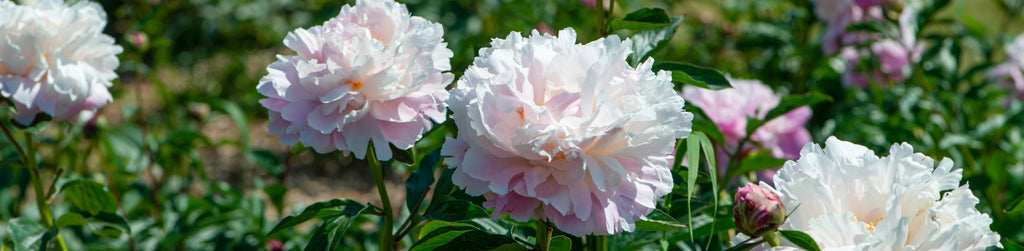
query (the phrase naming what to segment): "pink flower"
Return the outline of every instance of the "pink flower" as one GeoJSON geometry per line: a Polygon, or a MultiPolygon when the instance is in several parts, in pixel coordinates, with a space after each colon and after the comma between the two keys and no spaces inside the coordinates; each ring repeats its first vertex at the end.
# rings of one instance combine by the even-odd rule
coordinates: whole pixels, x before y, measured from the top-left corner
{"type": "MultiPolygon", "coordinates": [[[[719,90],[712,90],[690,86],[684,87],[681,95],[693,105],[701,108],[709,118],[722,132],[726,142],[724,142],[727,151],[732,152],[738,145],[739,141],[746,137],[747,118],[764,118],[770,110],[777,106],[782,99],[775,95],[770,88],[757,80],[729,79],[734,88],[719,90]]],[[[747,152],[759,149],[768,150],[774,157],[788,159],[799,157],[799,152],[803,145],[811,141],[811,136],[805,126],[811,115],[811,111],[809,107],[804,106],[769,121],[757,129],[750,138],[755,144],[746,144],[742,151],[747,152]]],[[[762,179],[770,182],[775,170],[764,170],[757,175],[762,179]]],[[[719,157],[720,169],[727,167],[729,159],[719,157]]]]}
{"type": "Polygon", "coordinates": [[[760,236],[764,233],[777,229],[785,220],[786,216],[786,209],[779,197],[775,192],[752,183],[749,183],[745,186],[739,188],[735,195],[733,212],[734,220],[738,231],[749,236],[760,236]]]}
{"type": "Polygon", "coordinates": [[[20,6],[8,1],[0,1],[0,84],[0,94],[13,102],[17,110],[14,118],[19,124],[30,125],[38,113],[48,114],[56,120],[74,123],[91,119],[99,108],[112,101],[112,97],[107,88],[112,85],[111,81],[118,77],[114,70],[120,65],[116,55],[124,50],[114,43],[114,38],[101,33],[106,24],[106,14],[98,4],[82,1],[68,7],[62,0],[44,0],[32,6],[20,6]]]}
{"type": "Polygon", "coordinates": [[[1015,91],[1017,99],[1024,99],[1024,35],[1020,35],[1010,43],[1004,46],[1008,61],[997,66],[989,72],[988,77],[991,80],[999,80],[999,84],[1015,91]]]}
{"type": "Polygon", "coordinates": [[[518,33],[511,33],[506,39],[493,39],[491,48],[484,48],[459,81],[448,102],[459,130],[458,139],[448,139],[442,148],[442,156],[452,156],[444,161],[455,169],[452,181],[471,195],[481,195],[488,199],[483,206],[494,209],[493,216],[509,213],[514,220],[527,221],[532,217],[553,222],[559,229],[577,236],[592,234],[607,235],[635,229],[634,222],[652,211],[658,198],[670,192],[673,185],[670,164],[675,140],[688,136],[693,115],[683,111],[684,100],[672,92],[671,75],[663,71],[656,74],[651,71],[653,59],[632,68],[625,60],[630,53],[631,40],[622,41],[615,35],[583,45],[576,43],[576,32],[569,28],[559,32],[557,37],[533,31],[532,36],[524,38],[518,33]]]}
{"type": "Polygon", "coordinates": [[[354,7],[345,5],[338,16],[308,30],[300,28],[288,34],[283,43],[298,54],[291,56],[278,56],[279,60],[268,67],[268,75],[262,78],[257,90],[268,98],[259,101],[268,108],[271,123],[268,127],[271,133],[281,134],[279,141],[283,144],[292,145],[299,141],[321,153],[337,150],[354,153],[358,159],[366,155],[368,142],[373,142],[378,160],[389,160],[392,156],[388,143],[400,149],[409,149],[435,123],[443,122],[446,109],[443,101],[449,96],[445,88],[453,79],[449,61],[453,54],[442,40],[442,26],[419,17],[411,17],[405,6],[389,0],[359,0],[354,7]]]}

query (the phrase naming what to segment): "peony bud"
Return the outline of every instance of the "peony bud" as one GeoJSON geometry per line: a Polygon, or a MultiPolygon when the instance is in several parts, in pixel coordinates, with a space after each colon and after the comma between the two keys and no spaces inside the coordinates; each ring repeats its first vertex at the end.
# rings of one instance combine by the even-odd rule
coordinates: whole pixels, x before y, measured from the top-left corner
{"type": "Polygon", "coordinates": [[[755,184],[750,183],[743,187],[739,188],[735,196],[734,207],[733,213],[736,226],[739,231],[745,234],[753,237],[760,236],[765,233],[775,230],[785,221],[786,215],[785,208],[778,195],[771,191],[755,184]]]}
{"type": "Polygon", "coordinates": [[[139,32],[132,32],[125,35],[128,42],[136,48],[143,51],[147,50],[149,45],[149,41],[148,37],[145,33],[139,32]]]}

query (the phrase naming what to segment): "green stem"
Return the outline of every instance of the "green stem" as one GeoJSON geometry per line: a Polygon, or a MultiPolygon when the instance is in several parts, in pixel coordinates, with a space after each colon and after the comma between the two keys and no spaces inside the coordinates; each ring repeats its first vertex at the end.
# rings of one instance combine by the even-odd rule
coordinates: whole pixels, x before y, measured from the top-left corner
{"type": "Polygon", "coordinates": [[[763,234],[762,237],[771,247],[776,247],[781,246],[781,242],[777,235],[775,230],[773,230],[763,234]]]}
{"type": "Polygon", "coordinates": [[[608,242],[607,238],[609,238],[605,235],[592,235],[588,236],[588,244],[589,250],[596,251],[605,251],[609,250],[608,247],[608,242]]]}
{"type": "MultiPolygon", "coordinates": [[[[41,216],[44,227],[51,228],[54,223],[54,218],[50,209],[49,200],[47,197],[48,192],[43,187],[43,183],[39,173],[39,167],[35,157],[35,150],[33,144],[32,134],[27,132],[25,134],[25,139],[28,159],[26,167],[30,170],[31,182],[35,192],[36,204],[41,216]]],[[[67,251],[66,245],[61,235],[58,233],[55,239],[57,240],[58,250],[67,251]]]]}
{"type": "Polygon", "coordinates": [[[547,222],[543,220],[536,220],[536,250],[541,251],[545,251],[549,250],[550,243],[552,235],[551,229],[547,222]]]}
{"type": "Polygon", "coordinates": [[[393,226],[393,213],[392,206],[389,199],[383,176],[382,167],[375,154],[375,150],[372,144],[368,145],[367,157],[368,163],[375,180],[378,190],[384,213],[384,225],[380,233],[380,250],[387,251],[394,250],[392,246],[393,242],[392,234],[393,226]]]}
{"type": "Polygon", "coordinates": [[[598,12],[598,26],[599,36],[604,37],[606,33],[605,20],[604,22],[605,14],[604,5],[603,0],[596,0],[596,8],[598,12]]]}

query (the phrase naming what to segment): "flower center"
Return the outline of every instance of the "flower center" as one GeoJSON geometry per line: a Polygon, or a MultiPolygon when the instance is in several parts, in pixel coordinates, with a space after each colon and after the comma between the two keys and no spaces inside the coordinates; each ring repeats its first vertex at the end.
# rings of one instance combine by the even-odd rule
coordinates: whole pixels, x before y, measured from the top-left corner
{"type": "Polygon", "coordinates": [[[355,91],[360,89],[362,87],[363,83],[362,81],[351,81],[351,80],[347,82],[351,87],[351,90],[355,91]]]}
{"type": "Polygon", "coordinates": [[[871,231],[873,231],[876,227],[877,223],[884,219],[884,217],[880,217],[872,221],[868,222],[861,221],[856,217],[854,217],[854,220],[860,222],[864,223],[865,225],[866,230],[871,231]]]}

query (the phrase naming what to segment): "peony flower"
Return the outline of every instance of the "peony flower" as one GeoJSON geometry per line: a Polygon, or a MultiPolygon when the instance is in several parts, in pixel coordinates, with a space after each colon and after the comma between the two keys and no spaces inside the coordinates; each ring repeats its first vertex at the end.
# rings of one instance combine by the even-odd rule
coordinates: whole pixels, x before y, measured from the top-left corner
{"type": "Polygon", "coordinates": [[[453,54],[442,40],[442,26],[419,17],[411,17],[405,6],[389,0],[359,0],[354,7],[345,5],[338,16],[310,29],[297,29],[287,35],[283,43],[298,54],[291,56],[278,56],[278,61],[268,66],[268,75],[262,78],[257,90],[267,97],[259,102],[268,109],[271,123],[268,127],[271,133],[280,134],[279,142],[290,146],[299,141],[321,153],[337,150],[354,153],[358,159],[366,155],[368,142],[372,142],[379,160],[390,160],[392,155],[388,142],[401,150],[411,148],[433,124],[443,122],[446,110],[444,102],[448,95],[445,88],[454,78],[452,73],[443,73],[451,69],[449,61],[453,54]]]}
{"type": "Polygon", "coordinates": [[[733,212],[734,220],[738,231],[749,236],[760,236],[765,233],[776,229],[786,220],[786,210],[778,195],[774,192],[749,182],[747,185],[738,189],[735,195],[733,212]]]}
{"type": "Polygon", "coordinates": [[[1015,90],[1017,98],[1024,99],[1024,33],[1013,40],[1010,44],[1006,44],[1004,48],[1008,61],[997,66],[988,73],[988,78],[992,80],[1000,80],[999,83],[1008,88],[1015,90]]]}
{"type": "Polygon", "coordinates": [[[843,75],[843,85],[863,88],[868,86],[873,82],[885,87],[889,82],[900,83],[910,74],[912,64],[920,59],[920,54],[923,49],[923,45],[916,42],[916,26],[913,22],[916,17],[918,7],[907,4],[899,16],[899,34],[892,38],[882,38],[871,42],[869,48],[857,49],[852,46],[846,46],[841,49],[841,55],[846,62],[847,68],[843,75]],[[867,69],[859,68],[863,56],[872,56],[877,64],[867,69]]]}
{"type": "MultiPolygon", "coordinates": [[[[824,149],[815,144],[809,144],[802,149],[800,160],[788,162],[776,175],[773,190],[777,192],[791,215],[779,229],[802,231],[810,235],[823,250],[983,250],[988,247],[1001,247],[999,235],[988,228],[993,219],[974,208],[979,201],[971,192],[967,185],[959,186],[962,170],[953,170],[953,161],[943,158],[936,167],[933,159],[920,153],[914,153],[912,146],[906,143],[892,145],[889,156],[879,157],[865,147],[830,137],[824,149]]],[[[764,183],[760,184],[767,189],[773,189],[764,183]]]]}
{"type": "MultiPolygon", "coordinates": [[[[693,105],[701,108],[709,118],[722,132],[725,140],[724,147],[729,152],[733,152],[738,145],[739,141],[746,137],[747,118],[756,118],[763,119],[771,109],[775,108],[780,103],[781,98],[773,93],[772,89],[757,80],[729,79],[734,88],[719,90],[712,90],[690,86],[684,86],[681,95],[693,105]]],[[[792,159],[799,157],[799,152],[802,146],[811,141],[811,136],[805,125],[810,118],[811,112],[809,107],[804,106],[769,121],[757,129],[750,138],[755,144],[746,144],[742,151],[747,152],[763,149],[768,150],[775,158],[792,159]]],[[[757,173],[761,180],[770,181],[776,170],[765,170],[757,173]]],[[[719,169],[724,172],[729,160],[726,154],[719,158],[719,169]]],[[[716,152],[726,153],[720,150],[716,152]]]]}
{"type": "Polygon", "coordinates": [[[852,24],[863,23],[877,21],[884,21],[885,19],[882,6],[889,0],[874,1],[850,0],[812,0],[815,6],[815,13],[818,17],[826,22],[827,26],[823,34],[822,40],[824,53],[831,54],[838,52],[844,46],[853,46],[869,42],[877,37],[877,35],[864,32],[851,32],[847,31],[847,27],[852,24]]]}
{"type": "Polygon", "coordinates": [[[607,235],[635,229],[634,222],[652,211],[658,198],[670,192],[673,186],[670,165],[676,139],[685,137],[690,133],[692,114],[683,111],[684,100],[673,93],[670,73],[662,71],[656,74],[651,71],[653,60],[649,60],[634,68],[625,63],[631,51],[631,40],[622,41],[615,35],[583,45],[576,43],[576,31],[568,28],[559,32],[557,37],[541,34],[535,30],[526,38],[514,32],[504,39],[493,39],[490,48],[481,49],[473,64],[467,69],[447,102],[453,113],[452,117],[459,129],[458,138],[447,140],[441,150],[447,164],[455,169],[453,183],[465,189],[468,194],[486,197],[485,207],[494,208],[493,217],[509,213],[514,220],[527,221],[532,217],[550,221],[561,230],[579,236],[590,234],[607,235]]]}
{"type": "Polygon", "coordinates": [[[114,39],[102,33],[106,23],[106,14],[99,4],[82,1],[68,7],[62,0],[43,0],[32,6],[19,6],[9,1],[0,0],[0,86],[0,94],[13,103],[17,111],[13,120],[23,125],[31,125],[38,113],[44,113],[56,120],[74,123],[90,120],[98,109],[113,100],[108,88],[118,76],[114,71],[120,64],[116,55],[123,51],[122,47],[114,44],[114,39]]]}

